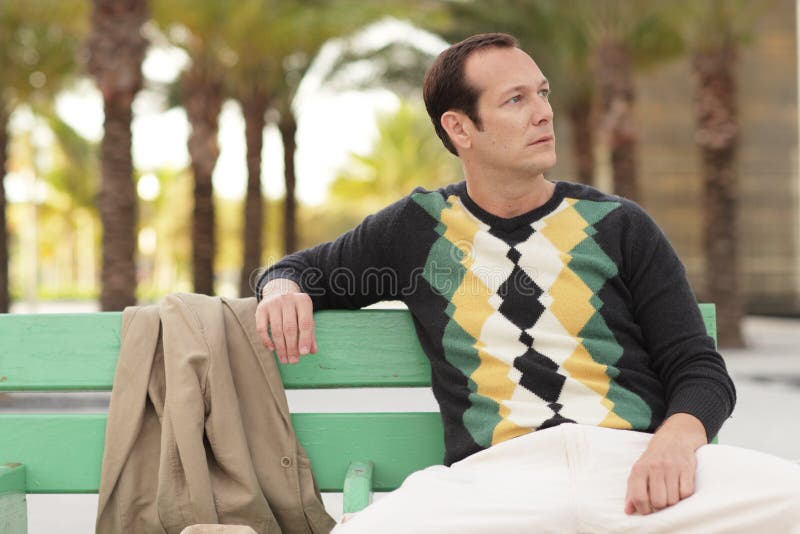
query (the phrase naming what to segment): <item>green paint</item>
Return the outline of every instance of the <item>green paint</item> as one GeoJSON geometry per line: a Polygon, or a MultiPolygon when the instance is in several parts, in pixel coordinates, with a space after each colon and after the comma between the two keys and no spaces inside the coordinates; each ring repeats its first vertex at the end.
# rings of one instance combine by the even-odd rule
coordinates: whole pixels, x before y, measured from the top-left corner
{"type": "MultiPolygon", "coordinates": [[[[440,414],[432,413],[308,413],[292,414],[292,423],[299,440],[311,460],[312,468],[321,491],[341,491],[348,466],[353,459],[369,459],[379,466],[374,475],[374,490],[381,491],[396,489],[409,473],[441,462],[444,456],[443,433],[440,414]]],[[[27,493],[94,493],[98,492],[106,421],[105,414],[39,414],[13,415],[3,414],[0,418],[0,449],[4,461],[11,459],[24,465],[27,472],[27,493]]]]}
{"type": "Polygon", "coordinates": [[[7,463],[5,464],[0,464],[0,495],[18,493],[24,493],[26,488],[26,471],[25,466],[18,463],[7,463]]]}
{"type": "Polygon", "coordinates": [[[26,497],[24,493],[10,493],[8,494],[0,494],[0,531],[4,534],[28,534],[27,514],[26,497]]]}
{"type": "MultiPolygon", "coordinates": [[[[411,315],[405,310],[324,310],[315,312],[315,333],[319,347],[318,354],[305,356],[296,365],[278,365],[286,389],[303,389],[339,387],[430,386],[430,367],[415,332],[411,315]]],[[[0,391],[32,391],[111,390],[119,349],[119,334],[121,327],[121,312],[62,315],[32,315],[0,314],[0,375],[8,378],[0,383],[0,391]]]]}
{"type": "Polygon", "coordinates": [[[345,479],[343,490],[343,513],[354,513],[362,510],[369,505],[370,497],[372,492],[374,463],[367,460],[361,461],[354,461],[350,463],[345,479]]]}

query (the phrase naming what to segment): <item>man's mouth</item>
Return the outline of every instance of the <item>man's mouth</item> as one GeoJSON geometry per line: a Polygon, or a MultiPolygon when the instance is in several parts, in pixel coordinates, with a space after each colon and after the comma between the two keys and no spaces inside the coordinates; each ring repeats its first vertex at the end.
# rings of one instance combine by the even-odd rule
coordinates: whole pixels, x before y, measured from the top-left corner
{"type": "Polygon", "coordinates": [[[531,143],[529,144],[532,145],[536,145],[540,144],[549,143],[553,141],[554,139],[552,135],[546,135],[537,139],[531,143]]]}

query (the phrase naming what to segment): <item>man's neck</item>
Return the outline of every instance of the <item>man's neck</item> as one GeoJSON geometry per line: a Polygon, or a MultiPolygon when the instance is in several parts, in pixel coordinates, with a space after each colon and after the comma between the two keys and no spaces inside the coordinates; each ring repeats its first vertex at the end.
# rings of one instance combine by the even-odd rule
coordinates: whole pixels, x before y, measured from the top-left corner
{"type": "Polygon", "coordinates": [[[533,178],[516,180],[496,181],[481,179],[470,179],[468,174],[466,178],[467,192],[470,198],[482,209],[496,216],[503,218],[511,218],[526,213],[543,205],[552,198],[555,188],[555,184],[545,179],[542,173],[533,178]]]}

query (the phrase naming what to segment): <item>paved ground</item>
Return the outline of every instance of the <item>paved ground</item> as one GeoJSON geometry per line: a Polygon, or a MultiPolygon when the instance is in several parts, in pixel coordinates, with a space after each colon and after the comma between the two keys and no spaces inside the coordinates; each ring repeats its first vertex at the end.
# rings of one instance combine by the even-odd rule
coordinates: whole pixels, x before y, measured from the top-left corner
{"type": "MultiPolygon", "coordinates": [[[[745,332],[749,345],[747,349],[725,351],[724,356],[737,386],[738,402],[734,415],[725,425],[720,434],[720,442],[756,449],[794,460],[800,460],[800,425],[797,414],[800,409],[800,320],[751,317],[745,321],[745,332]]],[[[421,411],[436,409],[432,395],[427,392],[410,393],[402,390],[383,389],[379,390],[307,392],[289,391],[290,408],[294,411],[363,411],[367,405],[371,411],[408,410],[410,406],[421,411]]],[[[34,534],[54,533],[80,534],[93,532],[93,523],[97,502],[96,496],[76,495],[31,495],[29,499],[29,533],[34,534]]],[[[94,412],[106,409],[109,396],[105,394],[74,394],[56,401],[51,397],[36,395],[19,396],[12,401],[0,399],[0,411],[15,410],[23,402],[27,411],[54,411],[53,404],[72,411],[94,412]]],[[[92,304],[68,304],[61,307],[46,306],[35,311],[93,311],[92,304]]],[[[336,517],[341,512],[341,496],[326,495],[326,506],[336,517]]],[[[33,311],[19,307],[15,311],[22,313],[33,311]]]]}

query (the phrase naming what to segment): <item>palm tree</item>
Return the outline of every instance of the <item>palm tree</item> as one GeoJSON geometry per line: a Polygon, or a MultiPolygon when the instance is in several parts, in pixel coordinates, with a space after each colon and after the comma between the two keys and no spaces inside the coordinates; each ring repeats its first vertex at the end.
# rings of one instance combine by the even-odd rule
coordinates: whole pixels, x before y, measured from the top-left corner
{"type": "Polygon", "coordinates": [[[252,276],[262,264],[263,232],[267,206],[262,196],[261,171],[263,140],[263,133],[266,126],[266,113],[273,101],[275,88],[281,84],[282,67],[278,61],[288,53],[287,47],[292,44],[292,14],[298,7],[292,2],[274,2],[270,0],[245,0],[238,4],[229,25],[231,30],[227,36],[227,42],[237,59],[228,74],[233,93],[240,104],[245,123],[246,156],[248,173],[243,224],[243,256],[240,276],[239,293],[242,297],[253,294],[252,276]]]}
{"type": "Polygon", "coordinates": [[[236,59],[225,38],[229,31],[230,3],[222,0],[207,0],[200,3],[188,0],[161,0],[153,3],[154,18],[172,42],[186,51],[190,59],[190,67],[181,75],[177,91],[191,127],[188,147],[194,179],[194,201],[192,231],[192,266],[194,292],[208,294],[214,294],[214,262],[216,250],[215,223],[215,213],[213,197],[212,175],[220,152],[217,140],[219,114],[226,95],[225,75],[227,70],[236,59]]]}
{"type": "Polygon", "coordinates": [[[8,140],[7,129],[8,119],[10,114],[5,105],[5,102],[0,102],[0,313],[6,313],[9,311],[10,301],[8,267],[9,259],[7,238],[8,234],[6,223],[6,206],[5,189],[1,182],[5,174],[8,140]]]}
{"type": "Polygon", "coordinates": [[[717,304],[718,339],[721,346],[739,347],[744,345],[740,324],[744,313],[739,281],[738,234],[736,225],[738,202],[737,179],[735,170],[739,135],[736,71],[740,45],[750,39],[754,25],[766,8],[749,1],[710,0],[706,2],[688,4],[684,27],[691,50],[691,64],[695,86],[695,139],[701,154],[704,198],[703,221],[703,242],[706,253],[706,278],[708,297],[717,304]]]}
{"type": "Polygon", "coordinates": [[[269,95],[254,83],[249,90],[243,90],[239,97],[245,121],[246,154],[248,175],[245,202],[243,230],[243,257],[240,278],[239,295],[243,297],[253,295],[252,275],[262,263],[263,228],[266,212],[266,206],[262,197],[261,172],[261,154],[263,146],[263,132],[266,125],[266,113],[269,103],[269,95]]]}
{"type": "Polygon", "coordinates": [[[86,31],[84,2],[73,0],[43,0],[36,2],[0,2],[0,57],[3,67],[0,71],[0,313],[7,312],[10,304],[8,266],[9,261],[5,190],[3,185],[6,169],[9,138],[7,129],[10,116],[14,109],[21,104],[49,100],[78,73],[76,54],[86,31]]]}
{"type": "Polygon", "coordinates": [[[215,224],[215,212],[213,198],[212,174],[219,155],[219,147],[217,142],[218,120],[224,98],[224,84],[221,70],[214,59],[195,55],[192,65],[181,77],[182,100],[191,128],[188,145],[194,179],[194,203],[192,233],[192,259],[194,291],[198,293],[214,294],[214,261],[216,249],[215,224]]]}
{"type": "Polygon", "coordinates": [[[374,4],[349,0],[341,0],[337,2],[319,2],[314,10],[306,8],[297,12],[292,26],[295,30],[290,53],[280,58],[279,64],[284,67],[282,82],[274,92],[276,107],[281,117],[277,125],[283,141],[286,194],[284,212],[284,250],[289,253],[297,248],[296,210],[294,157],[297,149],[296,140],[297,122],[295,104],[295,98],[299,84],[311,66],[311,62],[325,43],[334,37],[350,34],[357,29],[382,17],[393,16],[414,20],[441,20],[441,5],[427,0],[416,0],[412,2],[388,1],[374,4]]]}
{"type": "MultiPolygon", "coordinates": [[[[5,187],[0,183],[0,313],[6,313],[9,311],[10,301],[8,266],[9,261],[8,246],[8,237],[6,209],[5,187]]],[[[5,175],[8,139],[7,133],[8,113],[4,106],[0,106],[0,177],[5,175]]]]}
{"type": "Polygon", "coordinates": [[[597,114],[597,125],[602,141],[610,152],[615,194],[641,202],[638,180],[638,133],[634,117],[636,94],[633,72],[648,68],[673,58],[683,51],[682,41],[668,14],[672,7],[669,3],[651,1],[627,2],[623,0],[599,0],[590,4],[574,0],[563,5],[569,14],[567,20],[581,28],[587,37],[591,52],[590,63],[593,75],[593,89],[597,114]]]}
{"type": "Polygon", "coordinates": [[[135,303],[137,286],[135,259],[137,219],[137,198],[133,178],[133,165],[131,151],[131,139],[132,102],[142,85],[141,65],[148,45],[140,30],[148,18],[147,0],[93,0],[92,26],[89,42],[89,70],[95,78],[103,97],[105,118],[103,139],[101,145],[101,174],[100,209],[103,228],[101,309],[106,310],[118,310],[135,303]]]}

